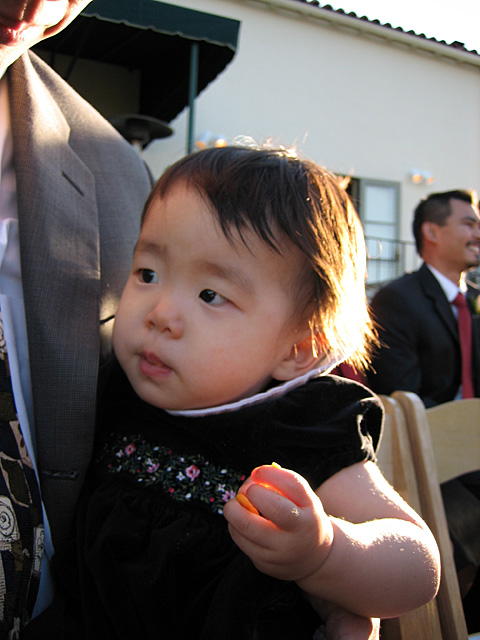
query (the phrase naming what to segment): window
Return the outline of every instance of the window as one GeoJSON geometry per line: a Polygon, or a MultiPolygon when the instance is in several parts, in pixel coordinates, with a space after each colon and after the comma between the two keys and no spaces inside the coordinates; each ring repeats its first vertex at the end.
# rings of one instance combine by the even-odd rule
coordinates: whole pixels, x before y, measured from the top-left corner
{"type": "Polygon", "coordinates": [[[347,190],[360,216],[366,240],[367,254],[367,285],[376,285],[394,279],[404,272],[406,244],[398,240],[398,231],[400,188],[400,183],[376,180],[352,178],[347,190]]]}

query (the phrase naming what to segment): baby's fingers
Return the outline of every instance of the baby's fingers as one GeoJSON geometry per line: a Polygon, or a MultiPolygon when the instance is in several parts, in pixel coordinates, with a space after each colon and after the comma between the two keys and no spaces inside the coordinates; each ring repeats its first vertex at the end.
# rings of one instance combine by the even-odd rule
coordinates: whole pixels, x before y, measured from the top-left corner
{"type": "Polygon", "coordinates": [[[299,525],[303,526],[305,518],[305,511],[289,499],[277,492],[271,489],[258,484],[252,484],[247,491],[247,495],[248,499],[261,514],[265,518],[284,531],[294,531],[299,525]]]}
{"type": "MultiPolygon", "coordinates": [[[[310,487],[307,481],[301,476],[290,470],[280,468],[278,465],[264,465],[252,470],[251,479],[255,484],[260,485],[273,491],[287,498],[299,507],[309,507],[319,499],[310,487]]],[[[249,491],[250,487],[246,489],[249,491]]]]}
{"type": "Polygon", "coordinates": [[[245,506],[241,506],[243,502],[236,500],[231,500],[224,505],[223,513],[230,526],[230,530],[233,538],[238,545],[244,552],[248,553],[244,546],[247,543],[262,547],[267,545],[272,531],[278,529],[274,524],[245,506]],[[243,539],[243,544],[240,540],[243,539]]]}

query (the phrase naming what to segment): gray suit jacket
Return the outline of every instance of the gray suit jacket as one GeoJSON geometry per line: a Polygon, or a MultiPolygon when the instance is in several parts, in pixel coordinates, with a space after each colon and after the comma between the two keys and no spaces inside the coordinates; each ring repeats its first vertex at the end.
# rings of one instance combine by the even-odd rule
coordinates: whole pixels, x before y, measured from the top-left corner
{"type": "Polygon", "coordinates": [[[100,354],[109,352],[112,322],[119,296],[129,271],[133,247],[138,235],[141,210],[151,187],[150,175],[137,153],[103,118],[33,53],[21,57],[8,71],[17,191],[21,260],[34,407],[37,456],[42,494],[56,544],[64,540],[72,522],[75,507],[92,451],[100,354]]]}

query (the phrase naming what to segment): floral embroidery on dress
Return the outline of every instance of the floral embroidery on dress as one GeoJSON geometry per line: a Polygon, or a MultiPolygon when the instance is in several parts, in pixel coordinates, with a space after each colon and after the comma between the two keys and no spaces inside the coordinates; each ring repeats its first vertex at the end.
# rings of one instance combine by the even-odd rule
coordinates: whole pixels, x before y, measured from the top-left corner
{"type": "Polygon", "coordinates": [[[196,501],[207,504],[214,513],[222,514],[224,504],[236,496],[237,490],[245,479],[245,475],[237,471],[212,464],[201,455],[178,455],[167,447],[148,443],[141,436],[123,437],[112,435],[112,440],[105,445],[100,461],[107,469],[109,473],[127,474],[131,476],[139,483],[147,485],[159,485],[173,500],[181,502],[196,501]]]}

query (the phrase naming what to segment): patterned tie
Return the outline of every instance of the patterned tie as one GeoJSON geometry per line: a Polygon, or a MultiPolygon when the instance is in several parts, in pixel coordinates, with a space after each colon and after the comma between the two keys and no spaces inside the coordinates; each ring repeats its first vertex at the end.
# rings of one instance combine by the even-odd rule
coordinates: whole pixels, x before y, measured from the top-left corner
{"type": "Polygon", "coordinates": [[[471,349],[472,345],[471,330],[471,317],[465,296],[460,291],[453,302],[458,311],[458,327],[461,350],[462,358],[462,398],[473,398],[474,394],[472,372],[472,362],[471,349]]]}
{"type": "Polygon", "coordinates": [[[1,640],[18,638],[21,629],[30,619],[37,595],[39,583],[44,533],[40,495],[35,473],[22,434],[16,413],[9,373],[8,361],[0,313],[0,636],[1,640]]]}

